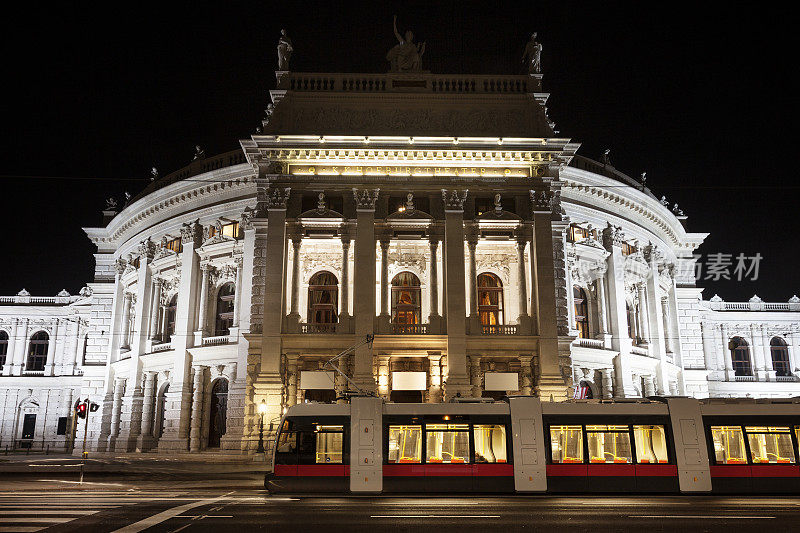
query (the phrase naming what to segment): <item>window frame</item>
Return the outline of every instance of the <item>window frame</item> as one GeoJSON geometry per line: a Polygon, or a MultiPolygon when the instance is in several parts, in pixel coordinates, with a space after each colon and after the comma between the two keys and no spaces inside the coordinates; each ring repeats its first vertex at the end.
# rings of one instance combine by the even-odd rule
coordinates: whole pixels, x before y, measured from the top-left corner
{"type": "Polygon", "coordinates": [[[25,371],[39,372],[45,370],[46,363],[49,352],[49,345],[50,337],[49,333],[43,330],[39,330],[29,337],[27,355],[25,361],[25,371]],[[44,345],[43,353],[33,353],[36,348],[44,345]],[[31,365],[32,357],[34,362],[41,362],[41,368],[38,368],[39,365],[31,365]],[[44,335],[44,339],[39,338],[40,335],[44,335]],[[37,368],[33,368],[33,366],[37,366],[37,368]]]}
{"type": "Polygon", "coordinates": [[[338,278],[331,272],[327,270],[321,270],[314,273],[309,279],[307,294],[307,323],[324,327],[338,323],[338,312],[339,294],[340,286],[338,278]],[[329,293],[332,301],[323,303],[315,303],[313,296],[316,292],[329,293]],[[337,283],[333,284],[327,284],[315,283],[313,282],[324,275],[328,275],[337,283]],[[317,321],[316,316],[318,312],[325,313],[329,313],[330,321],[317,321]]]}
{"type": "MultiPolygon", "coordinates": [[[[504,325],[504,287],[502,281],[499,276],[491,272],[482,272],[476,276],[476,290],[477,306],[478,315],[481,326],[490,328],[497,327],[504,325]],[[497,294],[497,304],[482,304],[482,293],[490,294],[497,294]],[[482,278],[493,279],[498,285],[490,286],[481,286],[480,282],[482,278]],[[495,324],[488,323],[484,320],[484,316],[491,316],[492,314],[495,318],[495,324]]],[[[489,301],[492,301],[490,296],[489,301]]]]}
{"type": "Polygon", "coordinates": [[[5,330],[0,330],[0,369],[4,366],[6,362],[8,353],[8,348],[10,344],[10,337],[5,330]]]}
{"type": "Polygon", "coordinates": [[[398,273],[392,279],[390,284],[391,286],[391,323],[399,326],[400,332],[403,332],[403,326],[411,326],[420,324],[422,321],[422,299],[421,282],[418,276],[412,272],[406,270],[398,273]],[[395,283],[402,275],[408,275],[412,282],[416,281],[416,285],[400,285],[395,283]],[[408,304],[400,303],[400,297],[404,293],[409,293],[416,303],[412,304],[408,304]],[[400,323],[398,320],[398,313],[403,313],[403,316],[411,316],[413,320],[412,322],[405,321],[400,323]]]}
{"type": "Polygon", "coordinates": [[[236,285],[232,282],[226,282],[217,289],[217,295],[215,307],[214,336],[218,336],[229,335],[234,322],[235,304],[236,292],[235,294],[236,285]],[[220,312],[221,304],[227,304],[231,310],[220,312]],[[230,294],[222,294],[223,290],[227,290],[229,287],[231,291],[230,294]]]}
{"type": "Polygon", "coordinates": [[[734,371],[735,376],[754,376],[753,369],[753,364],[752,353],[750,349],[750,345],[747,340],[740,336],[735,336],[730,338],[729,343],[729,349],[732,367],[734,371]],[[738,345],[732,346],[734,342],[738,345]],[[746,363],[746,368],[743,364],[746,363]]]}
{"type": "Polygon", "coordinates": [[[791,361],[789,355],[788,345],[784,340],[777,336],[773,336],[770,340],[769,346],[772,369],[776,372],[776,376],[785,377],[792,376],[791,361]],[[781,361],[776,361],[776,353],[781,354],[781,361]],[[783,368],[779,371],[776,367],[776,362],[783,368]]]}
{"type": "Polygon", "coordinates": [[[573,310],[575,326],[579,333],[579,338],[587,339],[590,338],[589,321],[589,314],[588,299],[586,291],[578,285],[573,285],[573,310]]]}
{"type": "Polygon", "coordinates": [[[796,417],[788,417],[780,416],[774,417],[752,416],[722,417],[717,416],[704,419],[705,431],[710,464],[717,467],[754,466],[772,467],[788,465],[795,468],[800,465],[800,423],[796,417]],[[749,440],[747,437],[746,426],[777,427],[788,427],[796,463],[753,463],[749,440]],[[712,426],[718,426],[739,427],[742,431],[746,463],[727,464],[716,461],[716,457],[711,430],[712,426]]]}

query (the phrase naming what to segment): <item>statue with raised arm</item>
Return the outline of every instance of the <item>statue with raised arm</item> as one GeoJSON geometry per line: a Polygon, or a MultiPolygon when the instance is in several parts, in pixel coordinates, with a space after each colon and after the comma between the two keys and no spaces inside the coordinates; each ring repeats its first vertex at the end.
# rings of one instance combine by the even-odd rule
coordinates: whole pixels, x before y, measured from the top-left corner
{"type": "Polygon", "coordinates": [[[278,59],[278,71],[289,71],[289,61],[293,51],[293,47],[291,39],[287,35],[285,29],[282,29],[277,47],[278,59]]]}
{"type": "Polygon", "coordinates": [[[522,60],[527,66],[527,72],[530,74],[537,74],[541,73],[541,59],[542,45],[536,40],[537,34],[535,31],[526,45],[523,55],[522,60]]]}
{"type": "Polygon", "coordinates": [[[395,15],[393,19],[393,27],[395,36],[399,42],[387,54],[387,59],[390,63],[390,71],[395,72],[417,72],[421,70],[421,59],[425,51],[425,43],[417,44],[413,42],[414,36],[412,30],[407,30],[404,36],[401,36],[396,25],[397,16],[395,15]]]}

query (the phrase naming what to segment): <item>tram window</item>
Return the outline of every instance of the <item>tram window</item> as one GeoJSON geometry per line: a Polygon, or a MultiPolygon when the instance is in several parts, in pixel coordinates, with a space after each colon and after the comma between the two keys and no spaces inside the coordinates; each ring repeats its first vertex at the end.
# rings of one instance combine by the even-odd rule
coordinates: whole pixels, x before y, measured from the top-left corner
{"type": "Polygon", "coordinates": [[[656,463],[668,463],[668,457],[665,432],[664,426],[660,425],[633,425],[637,462],[641,464],[656,463]]]}
{"type": "Polygon", "coordinates": [[[586,425],[587,441],[589,452],[590,463],[611,463],[624,464],[631,463],[632,459],[629,428],[627,425],[586,425]]]}
{"type": "Polygon", "coordinates": [[[277,453],[296,453],[297,449],[296,445],[297,433],[295,432],[290,432],[284,431],[280,433],[280,434],[277,446],[277,453]]]}
{"type": "Polygon", "coordinates": [[[551,450],[552,463],[583,463],[583,441],[582,426],[550,426],[551,450]]]}
{"type": "Polygon", "coordinates": [[[421,463],[422,427],[418,425],[389,425],[389,440],[388,463],[421,463]]]}
{"type": "Polygon", "coordinates": [[[747,464],[743,434],[741,426],[711,426],[712,438],[714,446],[716,464],[747,464]]]}
{"type": "Polygon", "coordinates": [[[475,455],[475,463],[507,463],[506,427],[502,425],[483,425],[475,424],[473,427],[473,432],[475,455]]]}
{"type": "Polygon", "coordinates": [[[426,463],[469,463],[469,424],[426,424],[426,463]]]}
{"type": "Polygon", "coordinates": [[[316,434],[316,464],[341,464],[343,461],[343,426],[318,426],[316,434]]]}
{"type": "Polygon", "coordinates": [[[752,463],[757,464],[791,464],[795,463],[795,456],[792,443],[790,429],[789,427],[774,427],[748,426],[744,428],[746,430],[752,463]]]}

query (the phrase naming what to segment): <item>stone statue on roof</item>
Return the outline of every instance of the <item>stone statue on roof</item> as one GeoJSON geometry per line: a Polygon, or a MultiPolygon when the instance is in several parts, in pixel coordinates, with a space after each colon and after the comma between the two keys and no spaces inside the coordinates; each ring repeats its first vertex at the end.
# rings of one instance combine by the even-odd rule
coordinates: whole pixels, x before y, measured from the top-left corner
{"type": "Polygon", "coordinates": [[[293,47],[291,39],[287,35],[286,30],[282,28],[277,47],[278,59],[278,71],[289,71],[289,61],[293,51],[293,47]]]}
{"type": "Polygon", "coordinates": [[[387,54],[386,58],[390,63],[390,72],[417,72],[421,71],[421,59],[425,51],[426,43],[418,44],[413,42],[414,36],[412,30],[407,30],[404,36],[401,36],[396,25],[397,16],[395,15],[393,19],[393,27],[395,36],[399,42],[387,54]]]}
{"type": "Polygon", "coordinates": [[[536,39],[538,33],[534,32],[531,37],[524,50],[522,60],[527,66],[527,72],[530,74],[537,74],[541,73],[541,59],[542,45],[536,39]]]}

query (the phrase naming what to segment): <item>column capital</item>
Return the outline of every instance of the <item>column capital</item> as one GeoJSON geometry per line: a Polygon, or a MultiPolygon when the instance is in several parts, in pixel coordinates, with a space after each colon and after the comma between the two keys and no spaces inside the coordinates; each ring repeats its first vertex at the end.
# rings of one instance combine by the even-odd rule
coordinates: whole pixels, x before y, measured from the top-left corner
{"type": "Polygon", "coordinates": [[[441,189],[445,212],[463,212],[465,203],[468,193],[468,189],[453,189],[449,190],[445,189],[441,189]]]}
{"type": "Polygon", "coordinates": [[[375,211],[375,206],[380,190],[379,188],[371,189],[362,189],[352,188],[357,211],[375,211]]]}
{"type": "Polygon", "coordinates": [[[607,227],[602,230],[602,235],[603,245],[608,251],[612,251],[613,247],[621,247],[624,242],[625,236],[620,226],[614,226],[609,223],[607,227]]]}
{"type": "Polygon", "coordinates": [[[351,244],[352,238],[349,234],[342,234],[340,238],[341,238],[342,245],[344,248],[348,248],[351,244]]]}
{"type": "Polygon", "coordinates": [[[120,277],[124,274],[127,266],[127,262],[124,258],[120,257],[114,261],[114,270],[117,276],[120,277]]]}
{"type": "Polygon", "coordinates": [[[266,207],[267,211],[284,211],[287,209],[287,205],[290,195],[291,187],[279,188],[267,188],[264,192],[266,207]]]}
{"type": "Polygon", "coordinates": [[[201,224],[199,224],[199,220],[192,222],[183,224],[180,230],[182,244],[196,246],[201,243],[203,229],[201,224]]]}
{"type": "Polygon", "coordinates": [[[391,244],[391,238],[389,237],[381,237],[379,241],[382,251],[388,251],[389,248],[391,244]]]}
{"type": "Polygon", "coordinates": [[[156,250],[156,246],[149,237],[148,238],[140,242],[138,249],[141,259],[146,261],[150,261],[154,258],[156,250]]]}
{"type": "Polygon", "coordinates": [[[303,236],[298,234],[295,234],[290,237],[292,242],[293,247],[297,252],[301,248],[303,236]]]}
{"type": "Polygon", "coordinates": [[[439,237],[436,235],[429,235],[428,239],[429,243],[430,248],[438,248],[440,241],[439,237]]]}

